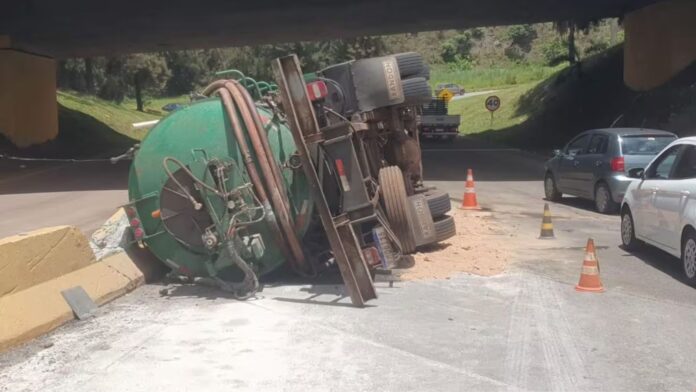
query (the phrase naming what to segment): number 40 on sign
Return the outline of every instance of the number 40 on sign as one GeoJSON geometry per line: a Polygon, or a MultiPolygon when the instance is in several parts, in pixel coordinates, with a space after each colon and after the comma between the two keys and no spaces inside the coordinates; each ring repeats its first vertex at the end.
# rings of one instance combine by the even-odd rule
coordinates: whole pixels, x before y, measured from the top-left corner
{"type": "Polygon", "coordinates": [[[486,98],[485,102],[485,106],[488,111],[490,112],[491,116],[491,125],[493,124],[494,114],[494,112],[498,110],[500,108],[501,102],[499,97],[494,95],[486,98]]]}

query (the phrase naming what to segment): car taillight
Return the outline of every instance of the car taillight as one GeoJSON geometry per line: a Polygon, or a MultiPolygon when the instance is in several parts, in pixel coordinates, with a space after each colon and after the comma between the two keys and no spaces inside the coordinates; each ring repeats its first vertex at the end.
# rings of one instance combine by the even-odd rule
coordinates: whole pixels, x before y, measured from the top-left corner
{"type": "Polygon", "coordinates": [[[624,172],[625,170],[625,162],[624,157],[616,157],[611,160],[611,161],[610,165],[613,172],[624,172]]]}

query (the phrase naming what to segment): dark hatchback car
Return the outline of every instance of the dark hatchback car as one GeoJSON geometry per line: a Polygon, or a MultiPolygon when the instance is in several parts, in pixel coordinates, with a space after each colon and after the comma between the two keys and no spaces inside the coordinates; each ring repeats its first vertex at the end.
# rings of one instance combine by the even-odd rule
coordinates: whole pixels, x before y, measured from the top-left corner
{"type": "Polygon", "coordinates": [[[626,188],[632,180],[627,175],[629,169],[645,167],[664,147],[677,138],[675,134],[659,130],[631,128],[610,128],[585,131],[574,138],[563,149],[554,151],[555,156],[546,162],[544,187],[546,198],[553,201],[559,200],[564,193],[588,199],[594,200],[597,211],[604,213],[615,213],[623,198],[626,188]]]}

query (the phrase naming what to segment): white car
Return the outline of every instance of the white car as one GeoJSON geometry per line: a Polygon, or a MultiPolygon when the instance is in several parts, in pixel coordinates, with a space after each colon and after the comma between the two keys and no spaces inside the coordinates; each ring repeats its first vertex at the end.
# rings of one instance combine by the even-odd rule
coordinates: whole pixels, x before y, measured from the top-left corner
{"type": "Polygon", "coordinates": [[[636,168],[629,170],[629,177],[636,178],[627,188],[621,207],[621,233],[623,245],[628,249],[634,249],[641,241],[661,249],[681,259],[686,279],[691,285],[696,285],[696,137],[688,137],[674,141],[662,150],[644,169],[636,168]]]}

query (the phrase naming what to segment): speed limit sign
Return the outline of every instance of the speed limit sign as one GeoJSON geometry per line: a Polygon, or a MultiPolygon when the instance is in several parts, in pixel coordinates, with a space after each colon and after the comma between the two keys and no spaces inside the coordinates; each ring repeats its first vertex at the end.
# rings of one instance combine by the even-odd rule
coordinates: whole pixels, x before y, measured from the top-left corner
{"type": "Polygon", "coordinates": [[[499,109],[500,107],[501,102],[499,97],[494,95],[486,98],[485,102],[485,106],[488,111],[493,112],[499,109]]]}

